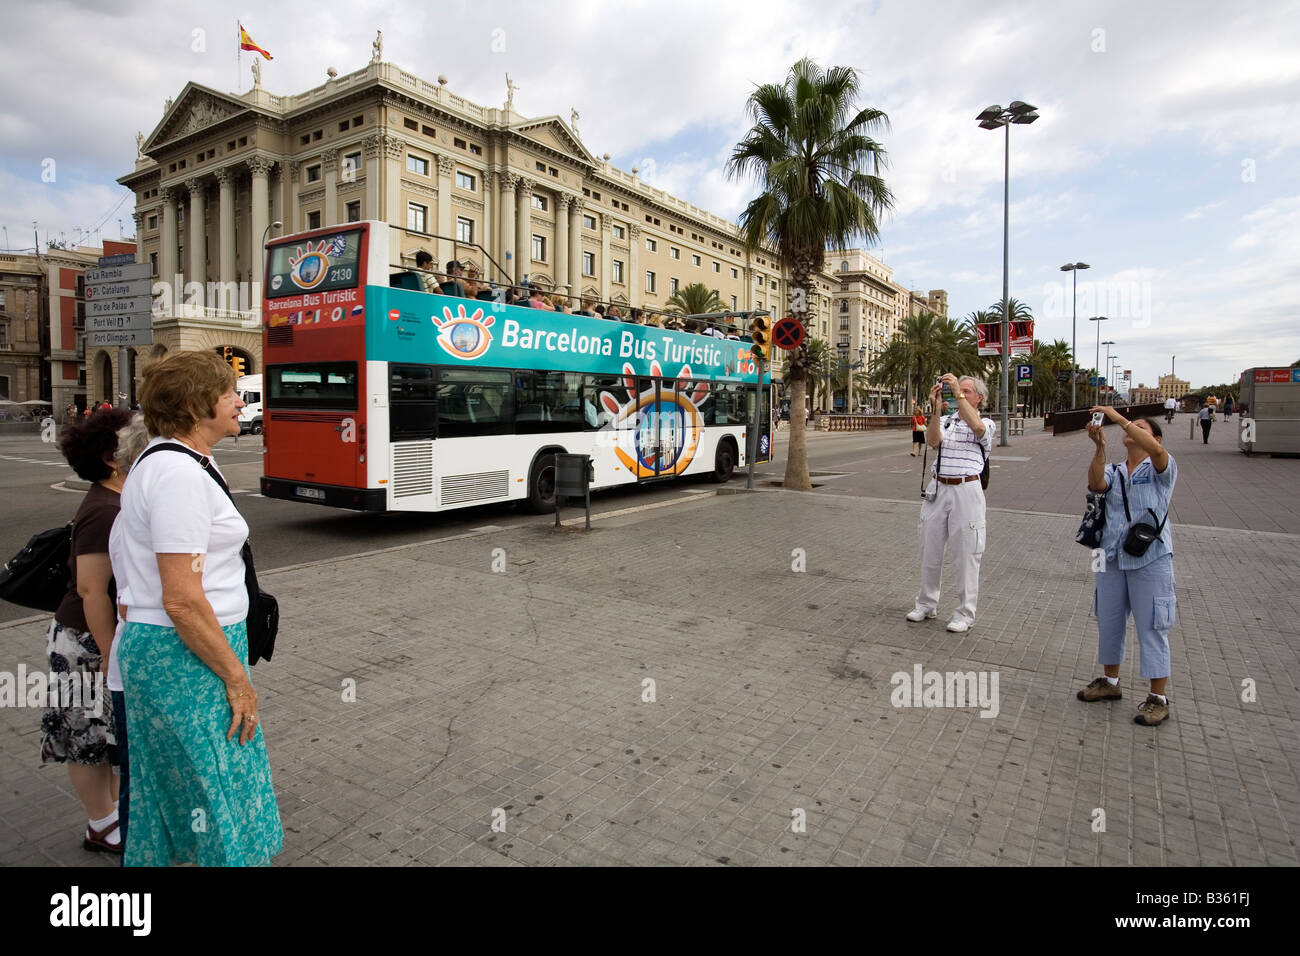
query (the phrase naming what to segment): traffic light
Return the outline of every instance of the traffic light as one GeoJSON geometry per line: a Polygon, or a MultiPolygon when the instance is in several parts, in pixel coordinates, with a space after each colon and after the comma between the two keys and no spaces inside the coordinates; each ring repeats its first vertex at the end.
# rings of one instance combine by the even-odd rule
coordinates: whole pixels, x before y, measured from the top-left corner
{"type": "Polygon", "coordinates": [[[752,319],[750,326],[750,334],[753,342],[751,350],[755,357],[763,361],[770,360],[772,338],[770,317],[763,315],[755,315],[752,319]]]}
{"type": "Polygon", "coordinates": [[[227,345],[223,347],[223,360],[229,364],[232,358],[232,347],[227,345]]]}
{"type": "Polygon", "coordinates": [[[237,377],[242,377],[245,373],[245,360],[243,357],[235,356],[231,361],[231,365],[237,377]]]}

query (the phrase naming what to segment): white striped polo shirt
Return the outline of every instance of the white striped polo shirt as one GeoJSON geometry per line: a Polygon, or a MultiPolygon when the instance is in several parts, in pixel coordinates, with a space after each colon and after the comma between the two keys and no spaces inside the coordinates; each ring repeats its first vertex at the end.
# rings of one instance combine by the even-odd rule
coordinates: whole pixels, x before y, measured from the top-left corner
{"type": "Polygon", "coordinates": [[[956,414],[950,414],[940,421],[942,439],[939,476],[947,478],[956,478],[980,474],[983,470],[985,458],[980,449],[981,444],[986,454],[990,453],[993,446],[993,438],[996,426],[992,419],[982,418],[985,428],[983,438],[977,439],[969,425],[956,414]]]}

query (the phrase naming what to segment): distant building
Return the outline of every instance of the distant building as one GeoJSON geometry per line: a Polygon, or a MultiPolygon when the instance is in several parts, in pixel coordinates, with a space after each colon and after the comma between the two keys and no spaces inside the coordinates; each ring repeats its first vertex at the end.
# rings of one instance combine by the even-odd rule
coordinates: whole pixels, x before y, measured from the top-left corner
{"type": "Polygon", "coordinates": [[[1170,397],[1181,399],[1190,391],[1190,382],[1176,378],[1172,373],[1167,375],[1162,375],[1159,379],[1159,393],[1161,402],[1170,397]]]}
{"type": "Polygon", "coordinates": [[[1133,404],[1151,404],[1165,401],[1160,388],[1144,386],[1144,384],[1140,384],[1131,390],[1129,401],[1133,404]]]}

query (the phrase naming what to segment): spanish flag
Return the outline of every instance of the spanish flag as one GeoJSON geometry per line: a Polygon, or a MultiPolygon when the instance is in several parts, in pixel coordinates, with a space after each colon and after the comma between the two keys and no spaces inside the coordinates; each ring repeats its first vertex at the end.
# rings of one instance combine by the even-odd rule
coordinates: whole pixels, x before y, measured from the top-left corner
{"type": "Polygon", "coordinates": [[[244,28],[239,23],[240,45],[241,51],[250,51],[260,53],[267,60],[273,59],[271,54],[256,44],[244,28]]]}

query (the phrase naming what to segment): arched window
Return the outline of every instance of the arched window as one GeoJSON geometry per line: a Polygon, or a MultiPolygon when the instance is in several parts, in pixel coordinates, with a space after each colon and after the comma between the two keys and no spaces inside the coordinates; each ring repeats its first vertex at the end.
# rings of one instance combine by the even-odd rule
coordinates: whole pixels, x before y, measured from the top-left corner
{"type": "Polygon", "coordinates": [[[847,313],[849,310],[849,304],[847,300],[840,300],[840,307],[839,311],[842,313],[847,313]]]}
{"type": "Polygon", "coordinates": [[[840,263],[840,272],[847,272],[849,268],[849,265],[846,259],[840,263]]]}

